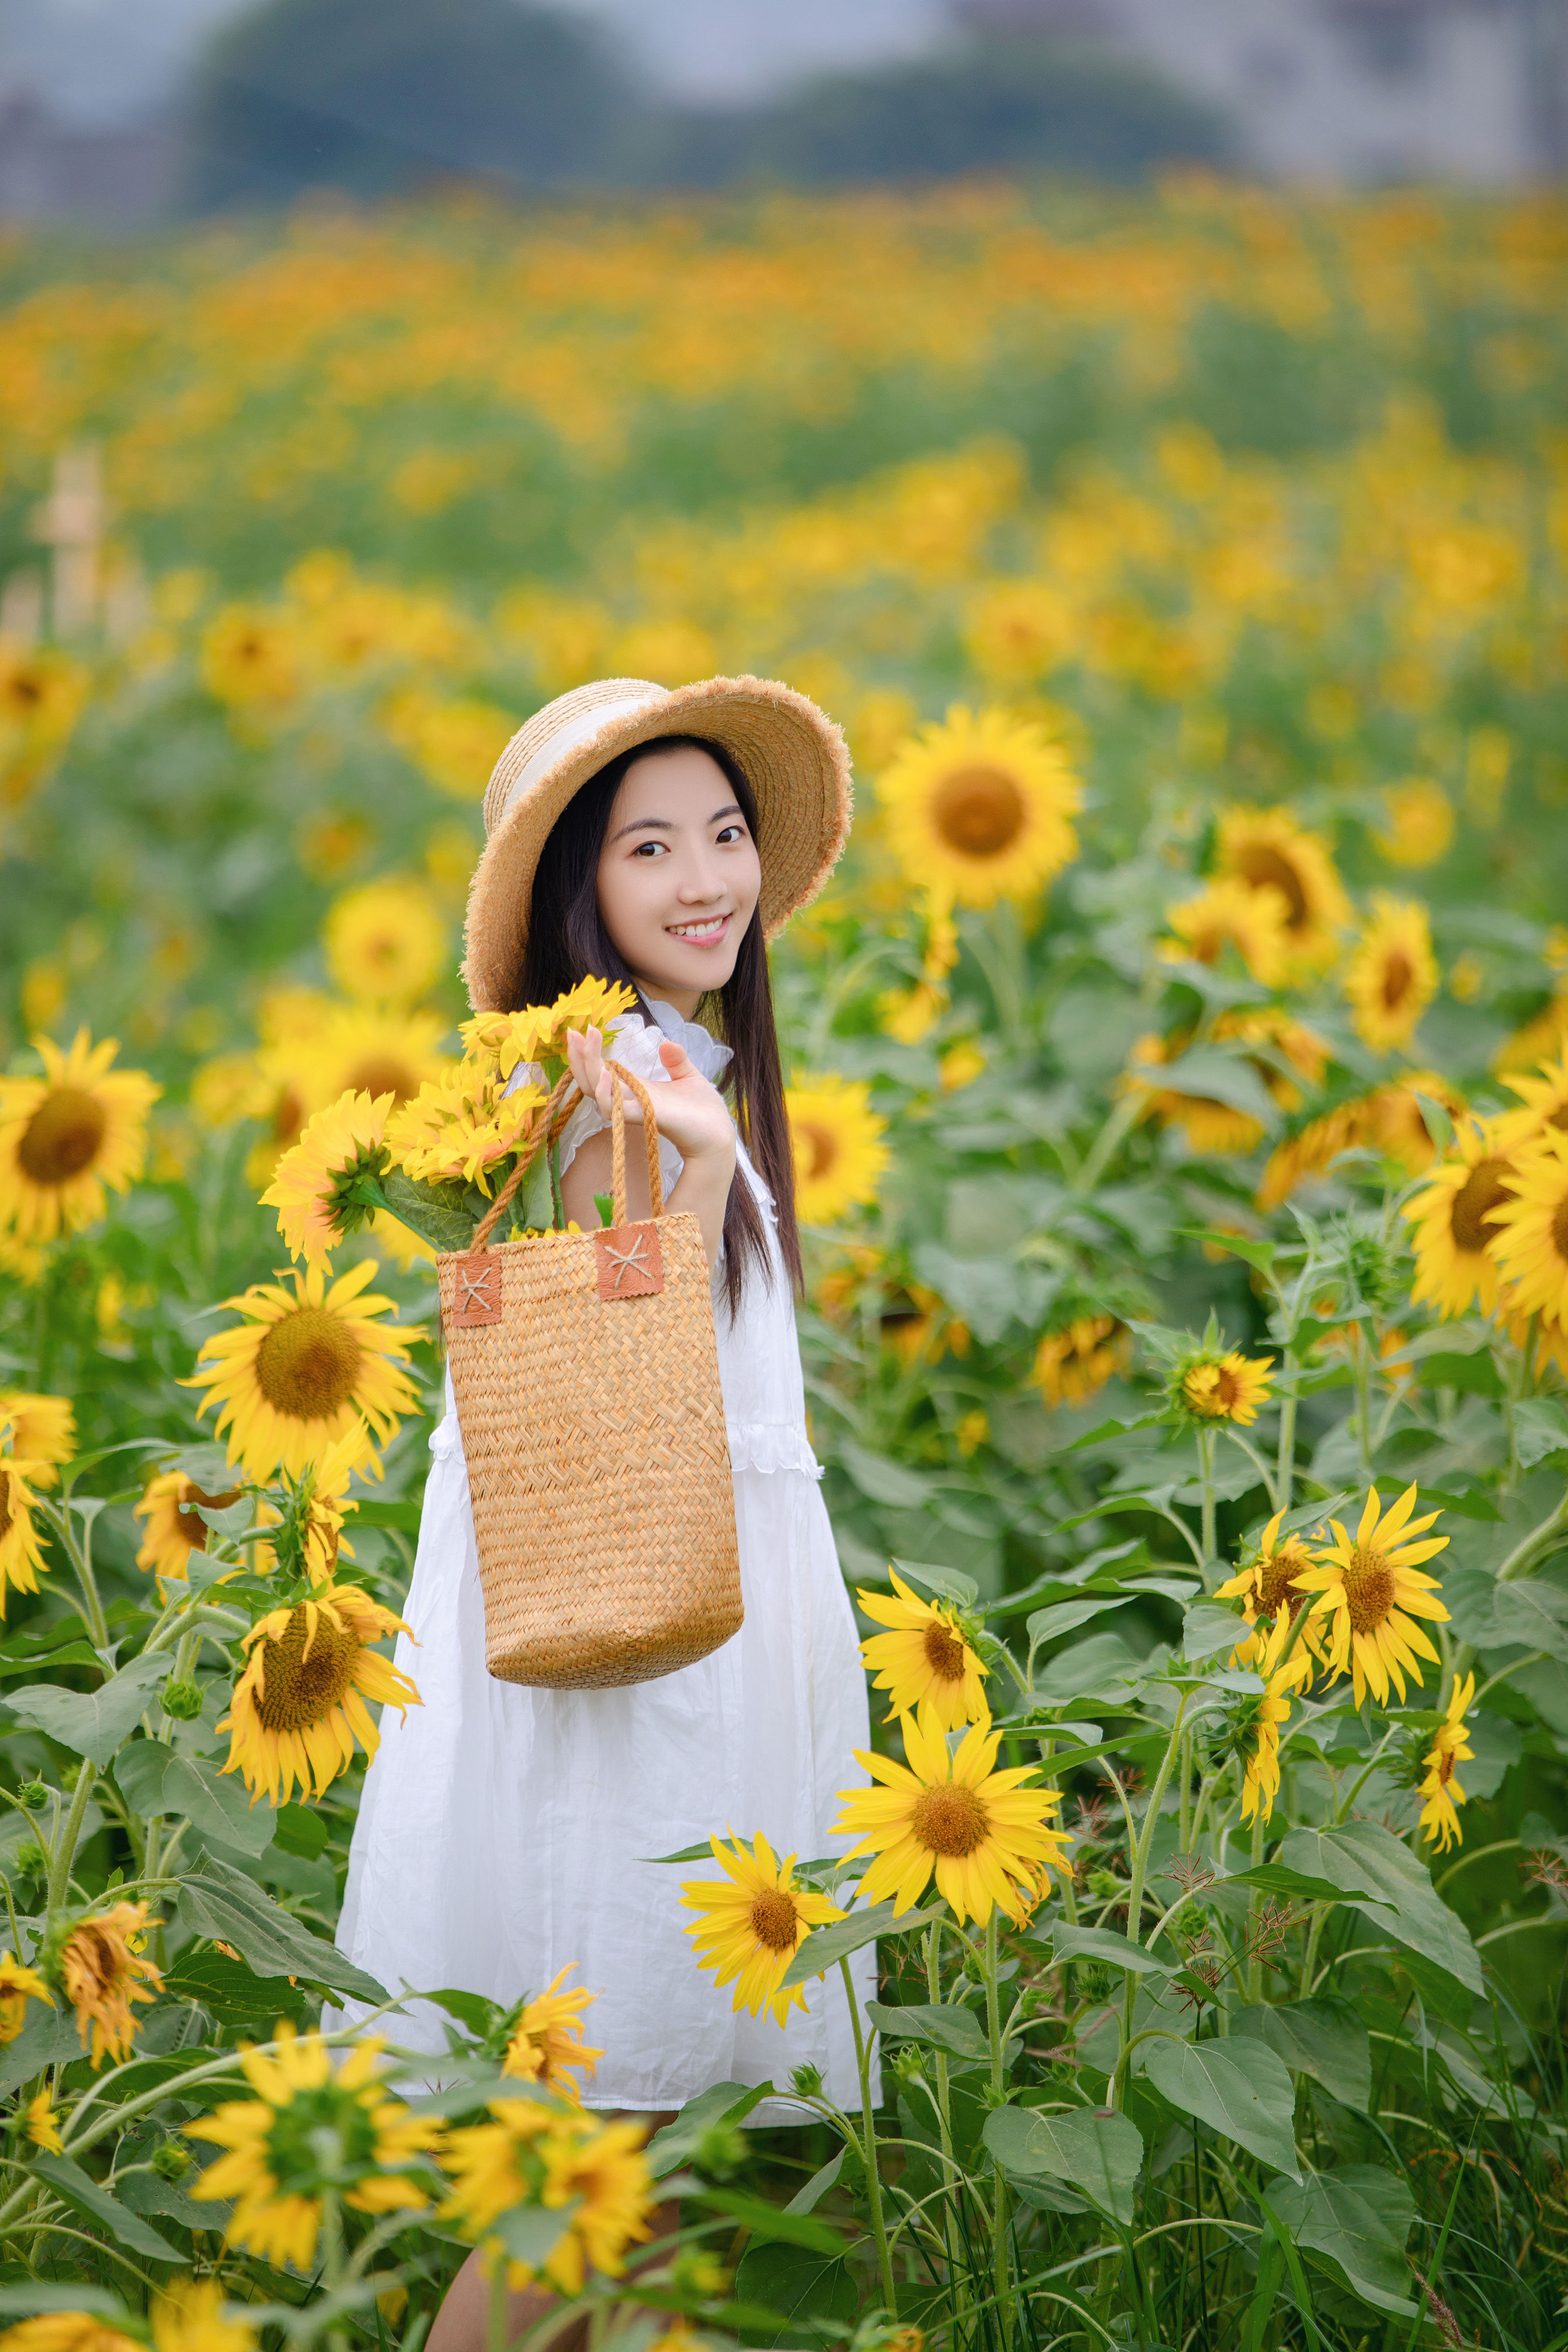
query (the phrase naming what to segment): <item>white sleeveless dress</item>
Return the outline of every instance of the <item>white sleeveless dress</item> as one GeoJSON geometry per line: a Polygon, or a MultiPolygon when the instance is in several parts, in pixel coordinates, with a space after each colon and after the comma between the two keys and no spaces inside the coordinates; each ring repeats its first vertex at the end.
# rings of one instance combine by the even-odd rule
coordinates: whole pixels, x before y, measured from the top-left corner
{"type": "MultiPolygon", "coordinates": [[[[717,1864],[659,1865],[652,1860],[731,1831],[808,1860],[843,1848],[829,1833],[841,1790],[865,1784],[851,1750],[869,1745],[866,1681],[807,1431],[792,1297],[773,1228],[771,1199],[742,1150],[738,1173],[763,1203],[773,1265],[771,1286],[751,1271],[733,1322],[715,1285],[718,1351],[734,1486],[745,1622],[731,1641],[702,1661],[654,1682],[605,1691],[552,1692],[495,1681],[484,1666],[484,1615],[463,1446],[448,1375],[446,1415],[433,1435],[416,1559],[395,1659],[423,1696],[404,1719],[386,1707],[353,1840],[338,1948],[393,1992],[458,1988],[507,2004],[541,1990],[569,1963],[595,1999],[584,2037],[605,2053],[583,2094],[590,2107],[676,2108],[719,2080],[788,2086],[793,2068],[810,2062],[842,2110],[861,2104],[844,1990],[837,1971],[807,1988],[807,2012],[792,2010],[786,2028],[741,2011],[695,1962],[679,1899],[681,1880],[720,1877],[717,1864]]],[[[729,1055],[704,1030],[656,1004],[659,1030],[680,1040],[703,1075],[717,1080],[729,1055]]],[[[634,1016],[619,1027],[614,1051],[637,1076],[662,1082],[658,1035],[634,1016]]],[[[395,2038],[436,2053],[445,2047],[441,2013],[415,2002],[395,2038]]],[[[604,1121],[584,1104],[563,1136],[563,1161],[604,1121]]],[[[805,2119],[795,2100],[768,2098],[752,2116],[759,2125],[805,2119]]],[[[861,2000],[875,1996],[871,1948],[854,1963],[861,2000]]],[[[679,1157],[662,1143],[667,1189],[679,1173],[679,1157]]]]}

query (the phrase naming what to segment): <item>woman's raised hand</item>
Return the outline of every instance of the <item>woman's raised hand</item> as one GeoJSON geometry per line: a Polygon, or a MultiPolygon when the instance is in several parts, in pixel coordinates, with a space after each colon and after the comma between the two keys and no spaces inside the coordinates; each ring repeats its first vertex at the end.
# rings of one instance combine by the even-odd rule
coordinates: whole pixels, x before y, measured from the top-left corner
{"type": "MultiPolygon", "coordinates": [[[[669,1083],[660,1087],[655,1098],[658,1129],[686,1160],[718,1157],[732,1167],[736,1135],[728,1109],[718,1091],[697,1069],[681,1044],[668,1038],[661,1041],[658,1052],[669,1083]]],[[[605,1067],[601,1032],[593,1026],[584,1034],[569,1031],[565,1041],[572,1075],[585,1097],[594,1100],[602,1117],[609,1120],[612,1109],[612,1080],[605,1067]]],[[[628,1123],[642,1124],[642,1108],[629,1087],[623,1088],[624,1113],[628,1123]]]]}

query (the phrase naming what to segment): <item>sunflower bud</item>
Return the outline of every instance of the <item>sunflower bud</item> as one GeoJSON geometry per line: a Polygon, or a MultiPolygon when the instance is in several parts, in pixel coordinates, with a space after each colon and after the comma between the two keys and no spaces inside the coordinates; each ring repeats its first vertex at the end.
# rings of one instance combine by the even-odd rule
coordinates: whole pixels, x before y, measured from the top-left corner
{"type": "Polygon", "coordinates": [[[814,2064],[805,2062],[794,2069],[791,2077],[791,2087],[796,2096],[804,2099],[821,2096],[823,2079],[819,2069],[814,2064]]]}
{"type": "Polygon", "coordinates": [[[40,1811],[47,1803],[48,1793],[47,1787],[40,1781],[35,1780],[22,1785],[17,1791],[17,1801],[23,1808],[29,1811],[40,1811]]]}
{"type": "Polygon", "coordinates": [[[176,1721],[193,1721],[200,1716],[204,1703],[204,1693],[194,1679],[186,1678],[170,1683],[164,1689],[163,1706],[165,1715],[176,1721]]]}
{"type": "Polygon", "coordinates": [[[196,2160],[189,2149],[177,2140],[171,2139],[162,2144],[153,2153],[151,2159],[151,2167],[155,2175],[166,2182],[174,2183],[184,2178],[192,2169],[196,2160]]]}
{"type": "Polygon", "coordinates": [[[16,1848],[14,1859],[15,1868],[19,1876],[41,1876],[47,1866],[46,1857],[40,1845],[35,1840],[26,1840],[16,1848]]]}
{"type": "Polygon", "coordinates": [[[710,2126],[701,2135],[691,2154],[695,2168],[710,2179],[721,2181],[731,2178],[746,2161],[748,2145],[746,2134],[735,2126],[720,2122],[710,2126]]]}

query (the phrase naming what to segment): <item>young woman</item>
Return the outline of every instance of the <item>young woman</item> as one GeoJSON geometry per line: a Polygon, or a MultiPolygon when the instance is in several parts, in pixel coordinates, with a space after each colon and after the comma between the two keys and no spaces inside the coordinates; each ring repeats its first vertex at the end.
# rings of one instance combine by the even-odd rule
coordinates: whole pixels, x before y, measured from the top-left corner
{"type": "MultiPolygon", "coordinates": [[[[765,940],[826,879],[848,826],[847,759],[838,731],[804,698],[753,679],[715,679],[672,694],[638,681],[603,681],[552,703],[507,747],[486,798],[487,846],[470,894],[467,978],[477,1008],[548,1003],[589,974],[635,985],[641,1010],[616,1027],[608,1050],[655,1085],[668,1207],[696,1213],[708,1246],[733,1482],[745,1620],[715,1654],[665,1678],[621,1689],[553,1692],[493,1681],[485,1671],[483,1611],[462,1442],[449,1381],[427,1489],[399,1661],[416,1678],[424,1703],[400,1722],[388,1711],[355,1830],[339,1943],[390,1990],[460,1988],[510,2005],[570,1967],[596,1997],[587,2037],[605,2053],[583,2095],[595,2108],[668,2112],[720,2080],[787,2084],[796,2065],[815,2065],[840,2107],[858,2106],[853,2048],[840,1988],[821,1984],[785,2028],[742,2011],[696,1966],[679,1904],[680,1870],[651,1860],[730,1830],[808,1859],[834,1849],[828,1825],[868,1736],[865,1677],[808,1437],[792,1302],[801,1265],[765,940]]],[[[611,1181],[605,1042],[591,1030],[568,1049],[584,1098],[561,1139],[566,1213],[590,1228],[611,1181]]],[[[464,2352],[483,2343],[483,2292],[472,2277],[448,2297],[431,2352],[464,2352]]],[[[440,2051],[442,2015],[416,2002],[398,2032],[440,2051]]],[[[629,1214],[649,1213],[642,1154],[627,1151],[629,1214]]],[[[800,2120],[799,2105],[780,2097],[755,2111],[759,2123],[800,2120]]],[[[595,1463],[584,1449],[581,1511],[592,1523],[595,1463]]]]}

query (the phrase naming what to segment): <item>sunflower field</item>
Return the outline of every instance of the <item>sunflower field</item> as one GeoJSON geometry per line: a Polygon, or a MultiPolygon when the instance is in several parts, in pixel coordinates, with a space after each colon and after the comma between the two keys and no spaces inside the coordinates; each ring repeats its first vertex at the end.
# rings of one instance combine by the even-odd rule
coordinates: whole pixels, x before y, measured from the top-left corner
{"type": "Polygon", "coordinates": [[[1140,196],[1017,186],[510,214],[481,199],[222,226],[109,252],[15,235],[0,244],[0,2352],[418,2348],[458,2265],[481,2248],[500,2352],[508,2282],[553,2291],[537,2344],[1013,2347],[1529,2347],[1568,2345],[1568,223],[1557,196],[1300,198],[1191,178],[1140,196]],[[400,2043],[398,2000],[334,1948],[348,1841],[380,1710],[419,1704],[393,1658],[442,1371],[432,1208],[474,1221],[533,1141],[540,1097],[503,1088],[582,1006],[471,1023],[455,975],[490,761],[541,701],[602,673],[681,682],[719,669],[786,678],[846,725],[859,793],[850,853],[774,956],[809,1285],[799,1316],[814,1441],[873,1681],[874,1751],[844,1759],[843,1861],[776,1853],[766,1820],[725,1825],[668,1872],[701,1966],[754,2011],[850,1998],[864,2097],[845,2115],[802,2074],[803,2129],[748,2130],[756,2089],[720,2082],[659,2130],[592,2111],[592,1985],[518,1986],[510,2009],[447,1988],[440,2081],[400,2043]],[[878,2000],[856,2005],[847,1958],[876,1941],[878,2000]]]}

